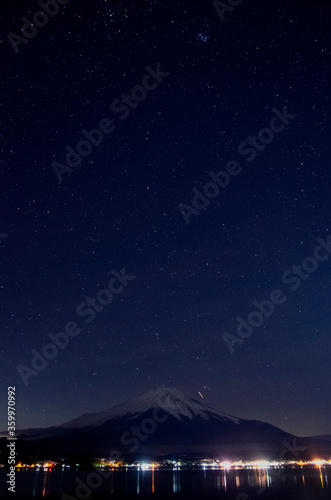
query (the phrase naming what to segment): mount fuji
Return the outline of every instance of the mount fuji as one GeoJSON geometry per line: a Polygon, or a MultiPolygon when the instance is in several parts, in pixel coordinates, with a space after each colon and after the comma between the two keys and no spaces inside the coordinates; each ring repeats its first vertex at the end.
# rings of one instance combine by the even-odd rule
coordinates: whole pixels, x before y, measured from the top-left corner
{"type": "Polygon", "coordinates": [[[226,459],[255,459],[268,458],[297,459],[317,456],[331,459],[331,443],[321,439],[307,438],[299,438],[267,423],[259,421],[242,419],[220,411],[186,396],[175,388],[156,387],[129,401],[102,412],[86,414],[60,425],[42,429],[28,429],[17,432],[19,439],[26,449],[31,449],[40,456],[64,457],[74,453],[83,453],[91,457],[107,458],[111,457],[151,457],[155,458],[175,456],[186,457],[212,457],[226,459]]]}

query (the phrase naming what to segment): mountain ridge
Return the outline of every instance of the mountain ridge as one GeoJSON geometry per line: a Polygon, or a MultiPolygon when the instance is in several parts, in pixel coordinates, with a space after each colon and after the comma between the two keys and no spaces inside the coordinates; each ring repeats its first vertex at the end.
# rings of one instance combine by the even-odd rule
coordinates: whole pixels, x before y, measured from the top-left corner
{"type": "Polygon", "coordinates": [[[192,398],[190,398],[180,391],[175,388],[171,388],[158,386],[151,389],[143,393],[139,396],[131,400],[119,404],[109,409],[99,412],[83,414],[79,417],[59,426],[68,428],[68,424],[77,425],[82,425],[89,421],[89,425],[93,425],[93,421],[95,418],[96,425],[100,425],[100,418],[106,421],[121,416],[129,414],[134,414],[138,412],[142,413],[151,408],[159,408],[167,411],[178,419],[182,416],[187,416],[191,419],[199,414],[202,418],[208,416],[207,412],[217,415],[221,418],[229,419],[239,423],[240,419],[224,412],[219,411],[192,398]]]}
{"type": "Polygon", "coordinates": [[[227,413],[220,411],[187,396],[182,392],[175,388],[171,388],[163,386],[155,386],[136,397],[118,404],[108,409],[98,412],[88,413],[84,413],[80,416],[58,425],[44,428],[32,428],[17,430],[17,434],[31,435],[45,431],[65,429],[74,429],[83,428],[89,426],[97,426],[115,418],[122,417],[128,414],[143,413],[150,408],[159,408],[168,412],[179,418],[179,415],[185,415],[191,418],[198,415],[207,417],[209,413],[224,419],[229,419],[238,424],[242,419],[227,413]],[[173,403],[186,402],[186,412],[184,405],[177,406],[177,412],[173,403]]]}
{"type": "Polygon", "coordinates": [[[245,420],[220,411],[191,398],[174,388],[155,387],[132,399],[101,412],[86,414],[57,426],[41,429],[27,429],[16,435],[28,452],[44,456],[62,457],[82,453],[91,457],[107,458],[112,450],[119,451],[122,456],[131,457],[135,456],[158,457],[167,455],[217,457],[226,459],[263,458],[276,458],[284,455],[284,442],[286,456],[294,458],[303,457],[331,457],[331,443],[314,438],[299,438],[268,423],[256,420],[245,420]],[[290,452],[297,440],[299,452],[295,456],[290,452]]]}

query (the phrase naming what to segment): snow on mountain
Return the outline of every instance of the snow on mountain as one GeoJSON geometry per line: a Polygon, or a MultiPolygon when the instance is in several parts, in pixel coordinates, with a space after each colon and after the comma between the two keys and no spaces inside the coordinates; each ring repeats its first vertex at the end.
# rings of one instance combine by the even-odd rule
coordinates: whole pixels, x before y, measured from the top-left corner
{"type": "MultiPolygon", "coordinates": [[[[218,457],[237,459],[267,457],[279,457],[284,451],[284,442],[294,443],[295,436],[262,421],[240,419],[205,405],[173,388],[158,387],[148,391],[133,399],[102,412],[87,414],[58,426],[44,429],[28,429],[17,434],[24,444],[26,452],[30,455],[64,457],[78,452],[88,453],[90,457],[107,457],[111,449],[120,450],[125,456],[134,453],[146,456],[165,456],[175,453],[179,455],[218,457]],[[151,432],[142,427],[153,417],[156,409],[159,416],[168,415],[166,419],[151,432]]],[[[307,456],[331,457],[331,444],[326,441],[302,438],[299,445],[307,456]]]]}
{"type": "Polygon", "coordinates": [[[185,394],[174,388],[156,387],[129,401],[118,405],[108,410],[96,413],[84,414],[82,416],[56,427],[58,429],[76,429],[93,426],[99,426],[108,421],[127,416],[135,416],[142,414],[154,408],[162,410],[178,420],[182,420],[185,417],[191,420],[197,417],[207,421],[211,418],[216,418],[225,421],[230,421],[236,424],[240,423],[240,419],[214,409],[186,396],[185,394]]]}

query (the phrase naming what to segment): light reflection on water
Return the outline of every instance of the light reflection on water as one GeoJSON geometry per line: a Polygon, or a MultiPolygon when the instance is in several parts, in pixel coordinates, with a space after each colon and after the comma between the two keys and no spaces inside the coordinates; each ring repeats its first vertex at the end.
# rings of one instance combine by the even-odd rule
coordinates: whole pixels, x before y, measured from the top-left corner
{"type": "MultiPolygon", "coordinates": [[[[137,497],[146,494],[152,494],[156,498],[160,494],[169,494],[169,498],[173,495],[194,493],[204,495],[205,492],[243,492],[252,491],[258,494],[280,488],[286,491],[289,487],[299,491],[307,488],[319,491],[328,489],[331,478],[331,466],[322,465],[313,467],[301,467],[230,469],[208,468],[190,469],[182,467],[176,467],[172,469],[165,469],[139,470],[131,468],[113,470],[107,479],[102,479],[102,483],[93,493],[100,494],[100,498],[109,497],[120,494],[137,497]]],[[[18,498],[46,499],[52,495],[60,497],[63,493],[73,494],[77,486],[76,479],[78,478],[85,483],[90,472],[78,471],[46,469],[32,470],[17,470],[16,479],[18,498]]],[[[2,481],[6,473],[1,470],[2,481]]],[[[93,470],[95,474],[98,469],[93,470]]]]}

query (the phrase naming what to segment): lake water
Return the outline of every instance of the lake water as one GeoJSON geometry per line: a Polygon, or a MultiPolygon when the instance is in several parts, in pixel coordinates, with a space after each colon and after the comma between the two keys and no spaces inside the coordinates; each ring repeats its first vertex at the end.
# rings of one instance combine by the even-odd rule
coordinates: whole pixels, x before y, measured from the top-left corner
{"type": "Polygon", "coordinates": [[[262,500],[280,499],[285,500],[331,500],[331,466],[318,467],[288,468],[276,471],[265,469],[234,470],[206,469],[184,469],[138,470],[130,468],[124,470],[106,471],[109,477],[103,478],[97,473],[98,469],[90,472],[84,471],[75,472],[67,469],[63,471],[51,470],[23,470],[16,472],[16,494],[8,492],[6,483],[7,479],[5,471],[1,471],[0,476],[1,498],[47,500],[60,499],[63,494],[67,494],[66,500],[108,499],[112,500],[123,499],[129,500],[162,499],[241,500],[257,499],[262,500]],[[81,489],[76,490],[79,484],[81,489]]]}

